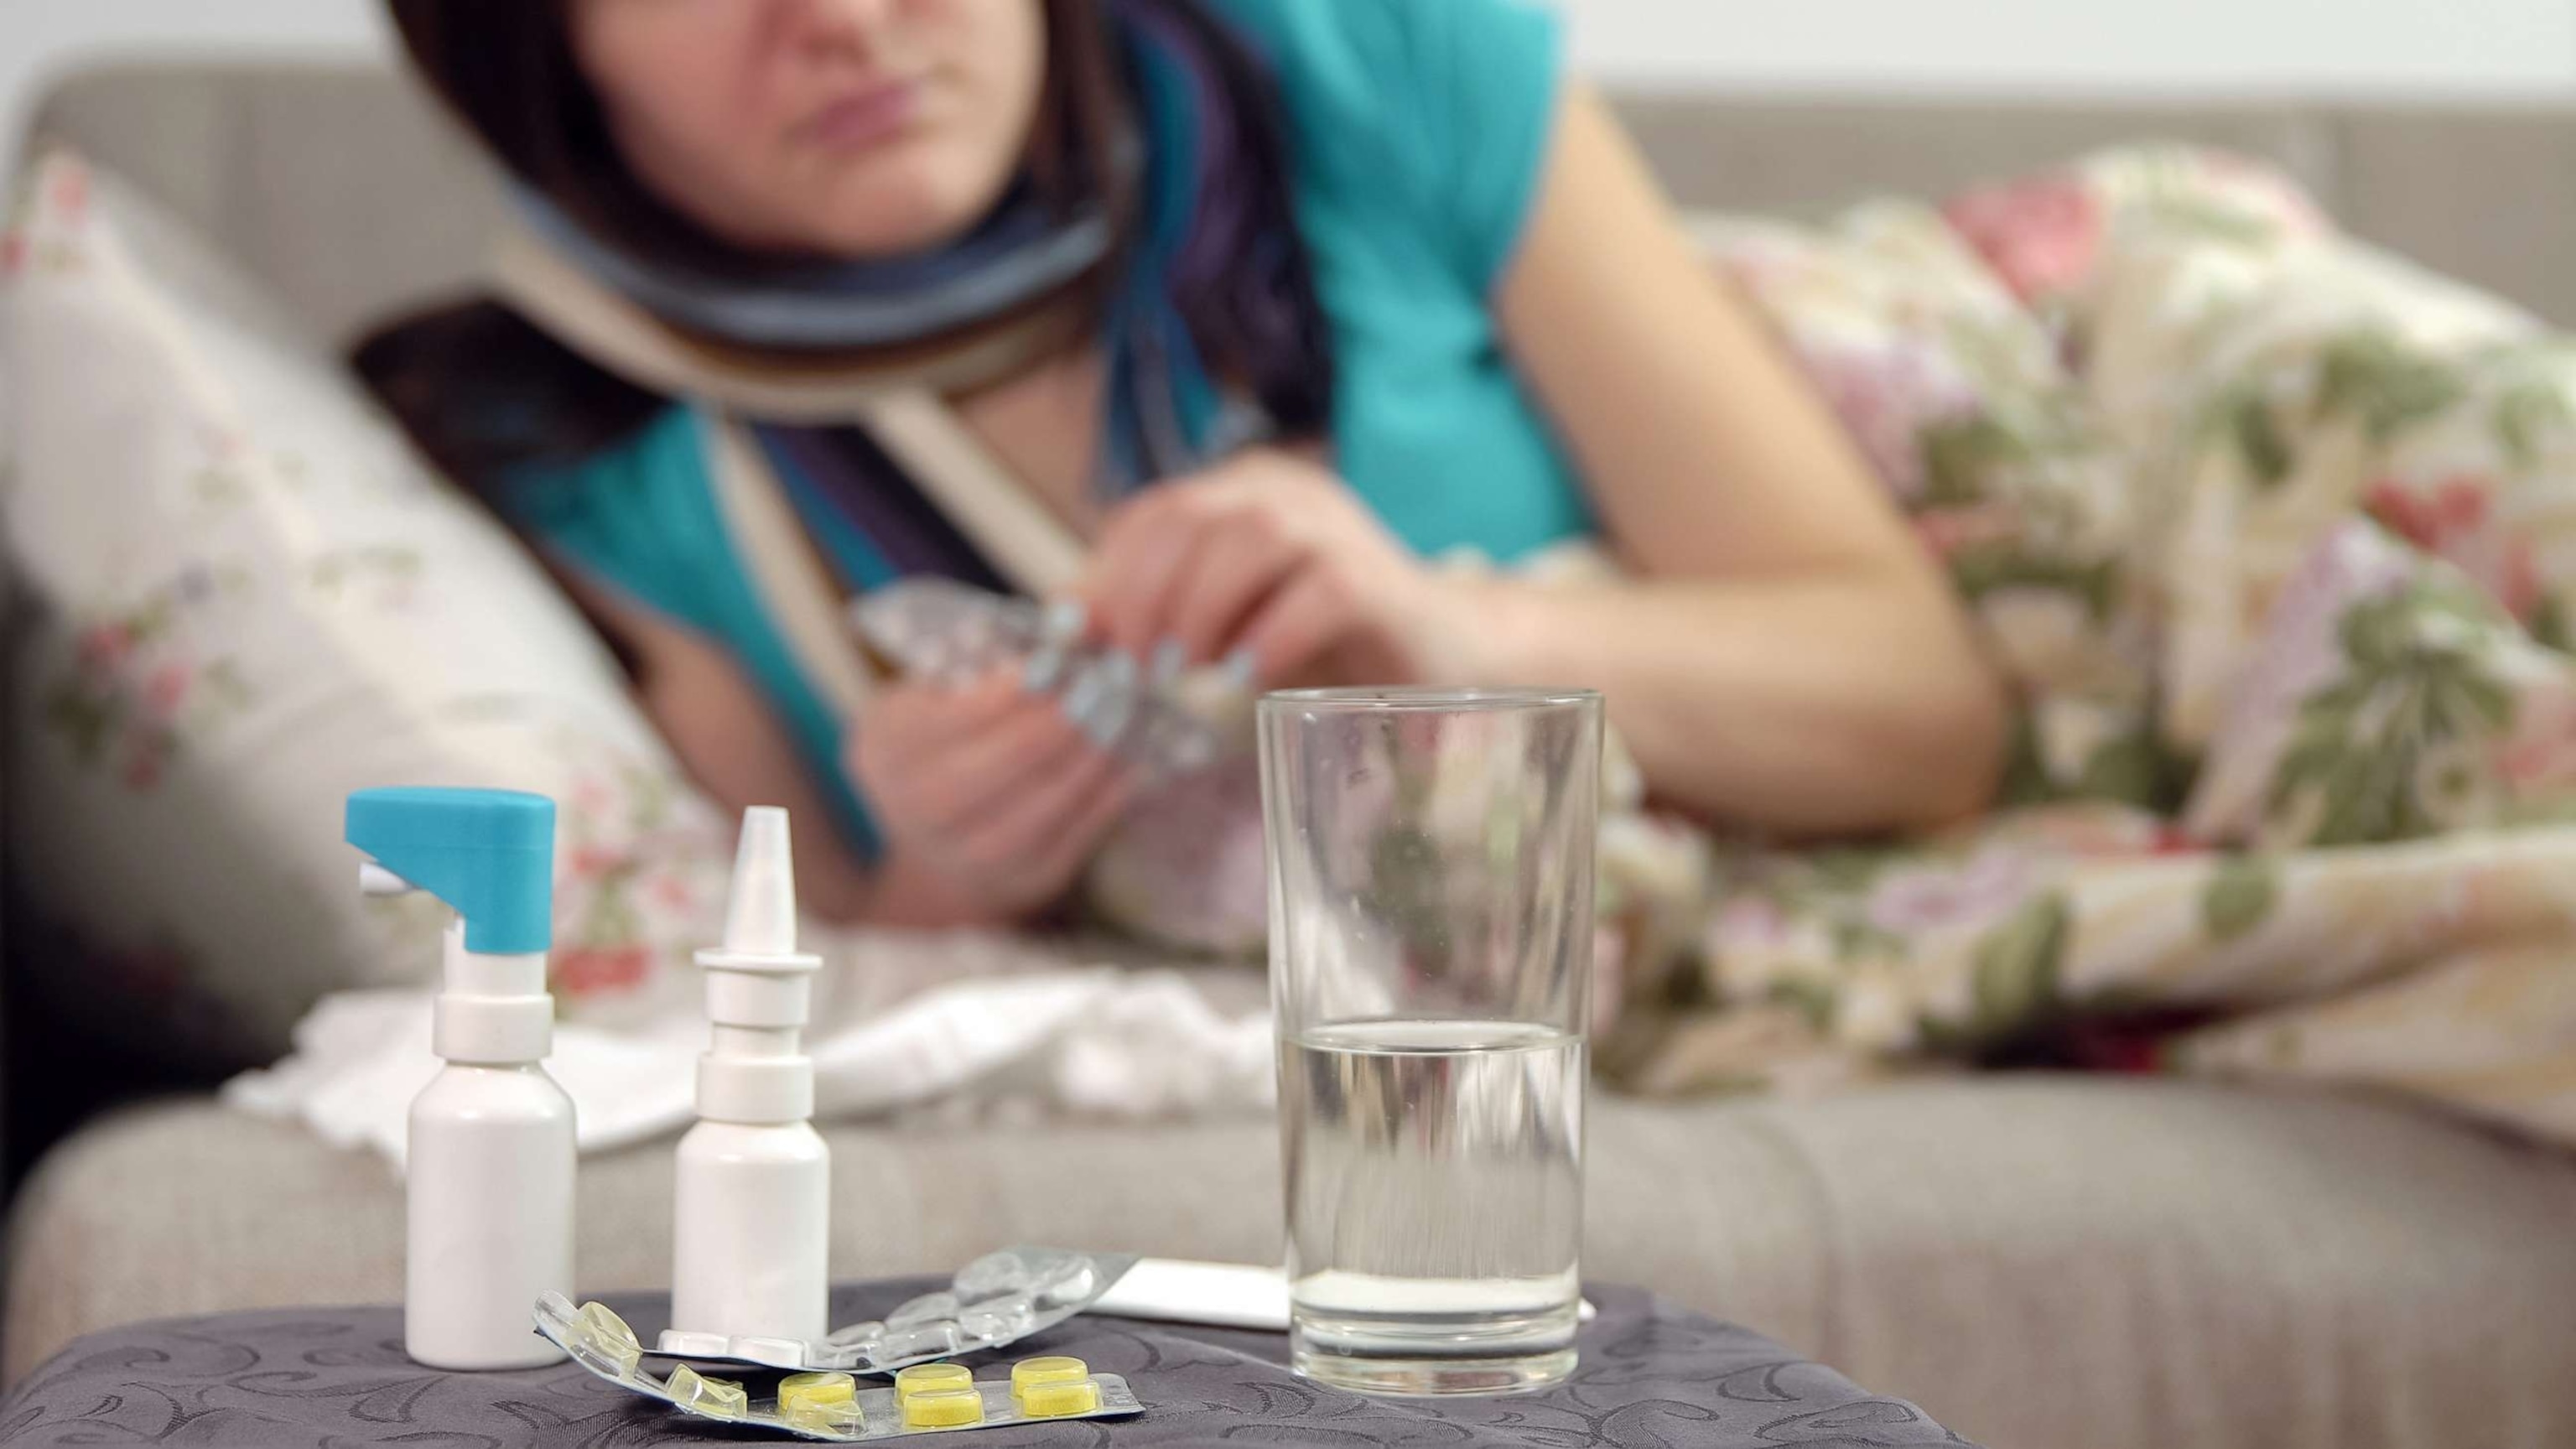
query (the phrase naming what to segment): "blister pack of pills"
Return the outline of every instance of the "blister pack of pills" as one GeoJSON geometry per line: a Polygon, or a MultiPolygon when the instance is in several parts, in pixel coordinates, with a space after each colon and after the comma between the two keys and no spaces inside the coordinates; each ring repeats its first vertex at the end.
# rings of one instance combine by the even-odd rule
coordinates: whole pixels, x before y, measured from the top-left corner
{"type": "Polygon", "coordinates": [[[1096,1301],[1137,1261],[1132,1255],[1086,1253],[1045,1247],[1015,1247],[981,1257],[960,1270],[948,1288],[908,1301],[883,1318],[837,1328],[822,1342],[668,1330],[659,1336],[654,1353],[704,1367],[744,1365],[776,1369],[889,1373],[913,1364],[1003,1347],[1064,1321],[1096,1301]]]}
{"type": "Polygon", "coordinates": [[[909,579],[866,594],[851,604],[851,622],[878,663],[897,677],[960,687],[1001,670],[1017,670],[1030,691],[1056,696],[1069,716],[1098,743],[1163,777],[1193,772],[1250,742],[1251,677],[1248,659],[1190,669],[1168,650],[1147,661],[1084,642],[1085,619],[1077,604],[1042,605],[942,579],[909,579]]]}
{"type": "Polygon", "coordinates": [[[717,1376],[681,1362],[659,1377],[644,1366],[644,1348],[628,1324],[596,1301],[576,1308],[563,1295],[550,1293],[537,1305],[536,1328],[582,1367],[603,1380],[702,1420],[769,1429],[826,1442],[857,1442],[1030,1423],[1132,1416],[1143,1408],[1122,1377],[1093,1374],[1083,1360],[1056,1355],[1025,1359],[1014,1365],[1009,1378],[978,1381],[966,1367],[951,1363],[922,1363],[899,1370],[891,1387],[862,1387],[851,1371],[802,1371],[763,1384],[717,1376]]]}

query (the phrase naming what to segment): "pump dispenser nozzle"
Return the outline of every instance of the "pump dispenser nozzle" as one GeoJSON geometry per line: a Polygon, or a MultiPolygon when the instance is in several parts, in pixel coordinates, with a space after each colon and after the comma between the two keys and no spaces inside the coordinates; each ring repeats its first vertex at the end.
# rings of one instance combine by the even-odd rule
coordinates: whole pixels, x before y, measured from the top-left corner
{"type": "Polygon", "coordinates": [[[547,993],[547,954],[551,939],[552,868],[556,813],[552,800],[515,792],[426,788],[364,790],[348,797],[345,836],[367,856],[359,871],[360,891],[370,896],[398,896],[420,889],[440,899],[457,913],[445,940],[443,988],[434,1008],[433,1048],[448,1061],[496,1065],[538,1062],[550,1052],[554,1007],[547,993]]]}
{"type": "Polygon", "coordinates": [[[544,1294],[566,1292],[573,1281],[576,1121],[573,1102],[539,1065],[550,1048],[554,1005],[547,991],[556,806],[542,796],[487,790],[397,788],[357,792],[346,802],[345,837],[365,853],[358,884],[371,897],[426,891],[456,911],[445,932],[443,986],[433,1008],[432,1047],[448,1063],[415,1097],[406,1119],[405,1348],[423,1365],[458,1370],[537,1367],[560,1359],[556,1346],[530,1337],[529,1305],[544,1294]]]}

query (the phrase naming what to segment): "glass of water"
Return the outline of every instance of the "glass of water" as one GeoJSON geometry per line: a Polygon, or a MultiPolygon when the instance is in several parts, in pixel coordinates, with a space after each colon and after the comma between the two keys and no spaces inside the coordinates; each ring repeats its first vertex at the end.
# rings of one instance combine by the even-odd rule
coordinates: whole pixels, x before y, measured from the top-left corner
{"type": "Polygon", "coordinates": [[[1348,1390],[1405,1395],[1514,1392],[1560,1383],[1575,1367],[1582,1201],[1583,1106],[1602,702],[1590,691],[1333,690],[1273,693],[1259,707],[1270,878],[1271,979],[1277,1020],[1294,1368],[1307,1377],[1348,1390]]]}

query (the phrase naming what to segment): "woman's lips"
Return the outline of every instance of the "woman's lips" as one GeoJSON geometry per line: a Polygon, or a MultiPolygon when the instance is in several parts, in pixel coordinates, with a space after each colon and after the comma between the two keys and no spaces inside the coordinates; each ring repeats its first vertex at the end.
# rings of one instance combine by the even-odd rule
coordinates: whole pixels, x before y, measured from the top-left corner
{"type": "Polygon", "coordinates": [[[890,140],[912,127],[921,109],[922,87],[918,82],[900,81],[871,86],[830,104],[806,122],[802,129],[807,139],[830,150],[865,150],[890,140]]]}

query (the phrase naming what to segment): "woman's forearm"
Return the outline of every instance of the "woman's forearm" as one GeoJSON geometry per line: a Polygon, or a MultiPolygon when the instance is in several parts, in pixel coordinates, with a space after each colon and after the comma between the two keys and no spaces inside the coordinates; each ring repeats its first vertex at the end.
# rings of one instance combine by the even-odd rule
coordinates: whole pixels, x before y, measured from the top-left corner
{"type": "Polygon", "coordinates": [[[1613,722],[1659,798],[1697,814],[1791,835],[1839,834],[1946,824],[1985,805],[2000,771],[2008,717],[2002,688],[1949,595],[1915,577],[1856,574],[1722,582],[1674,581],[1564,585],[1500,582],[1476,585],[1482,638],[1466,655],[1487,682],[1582,685],[1604,690],[1613,722]]]}

